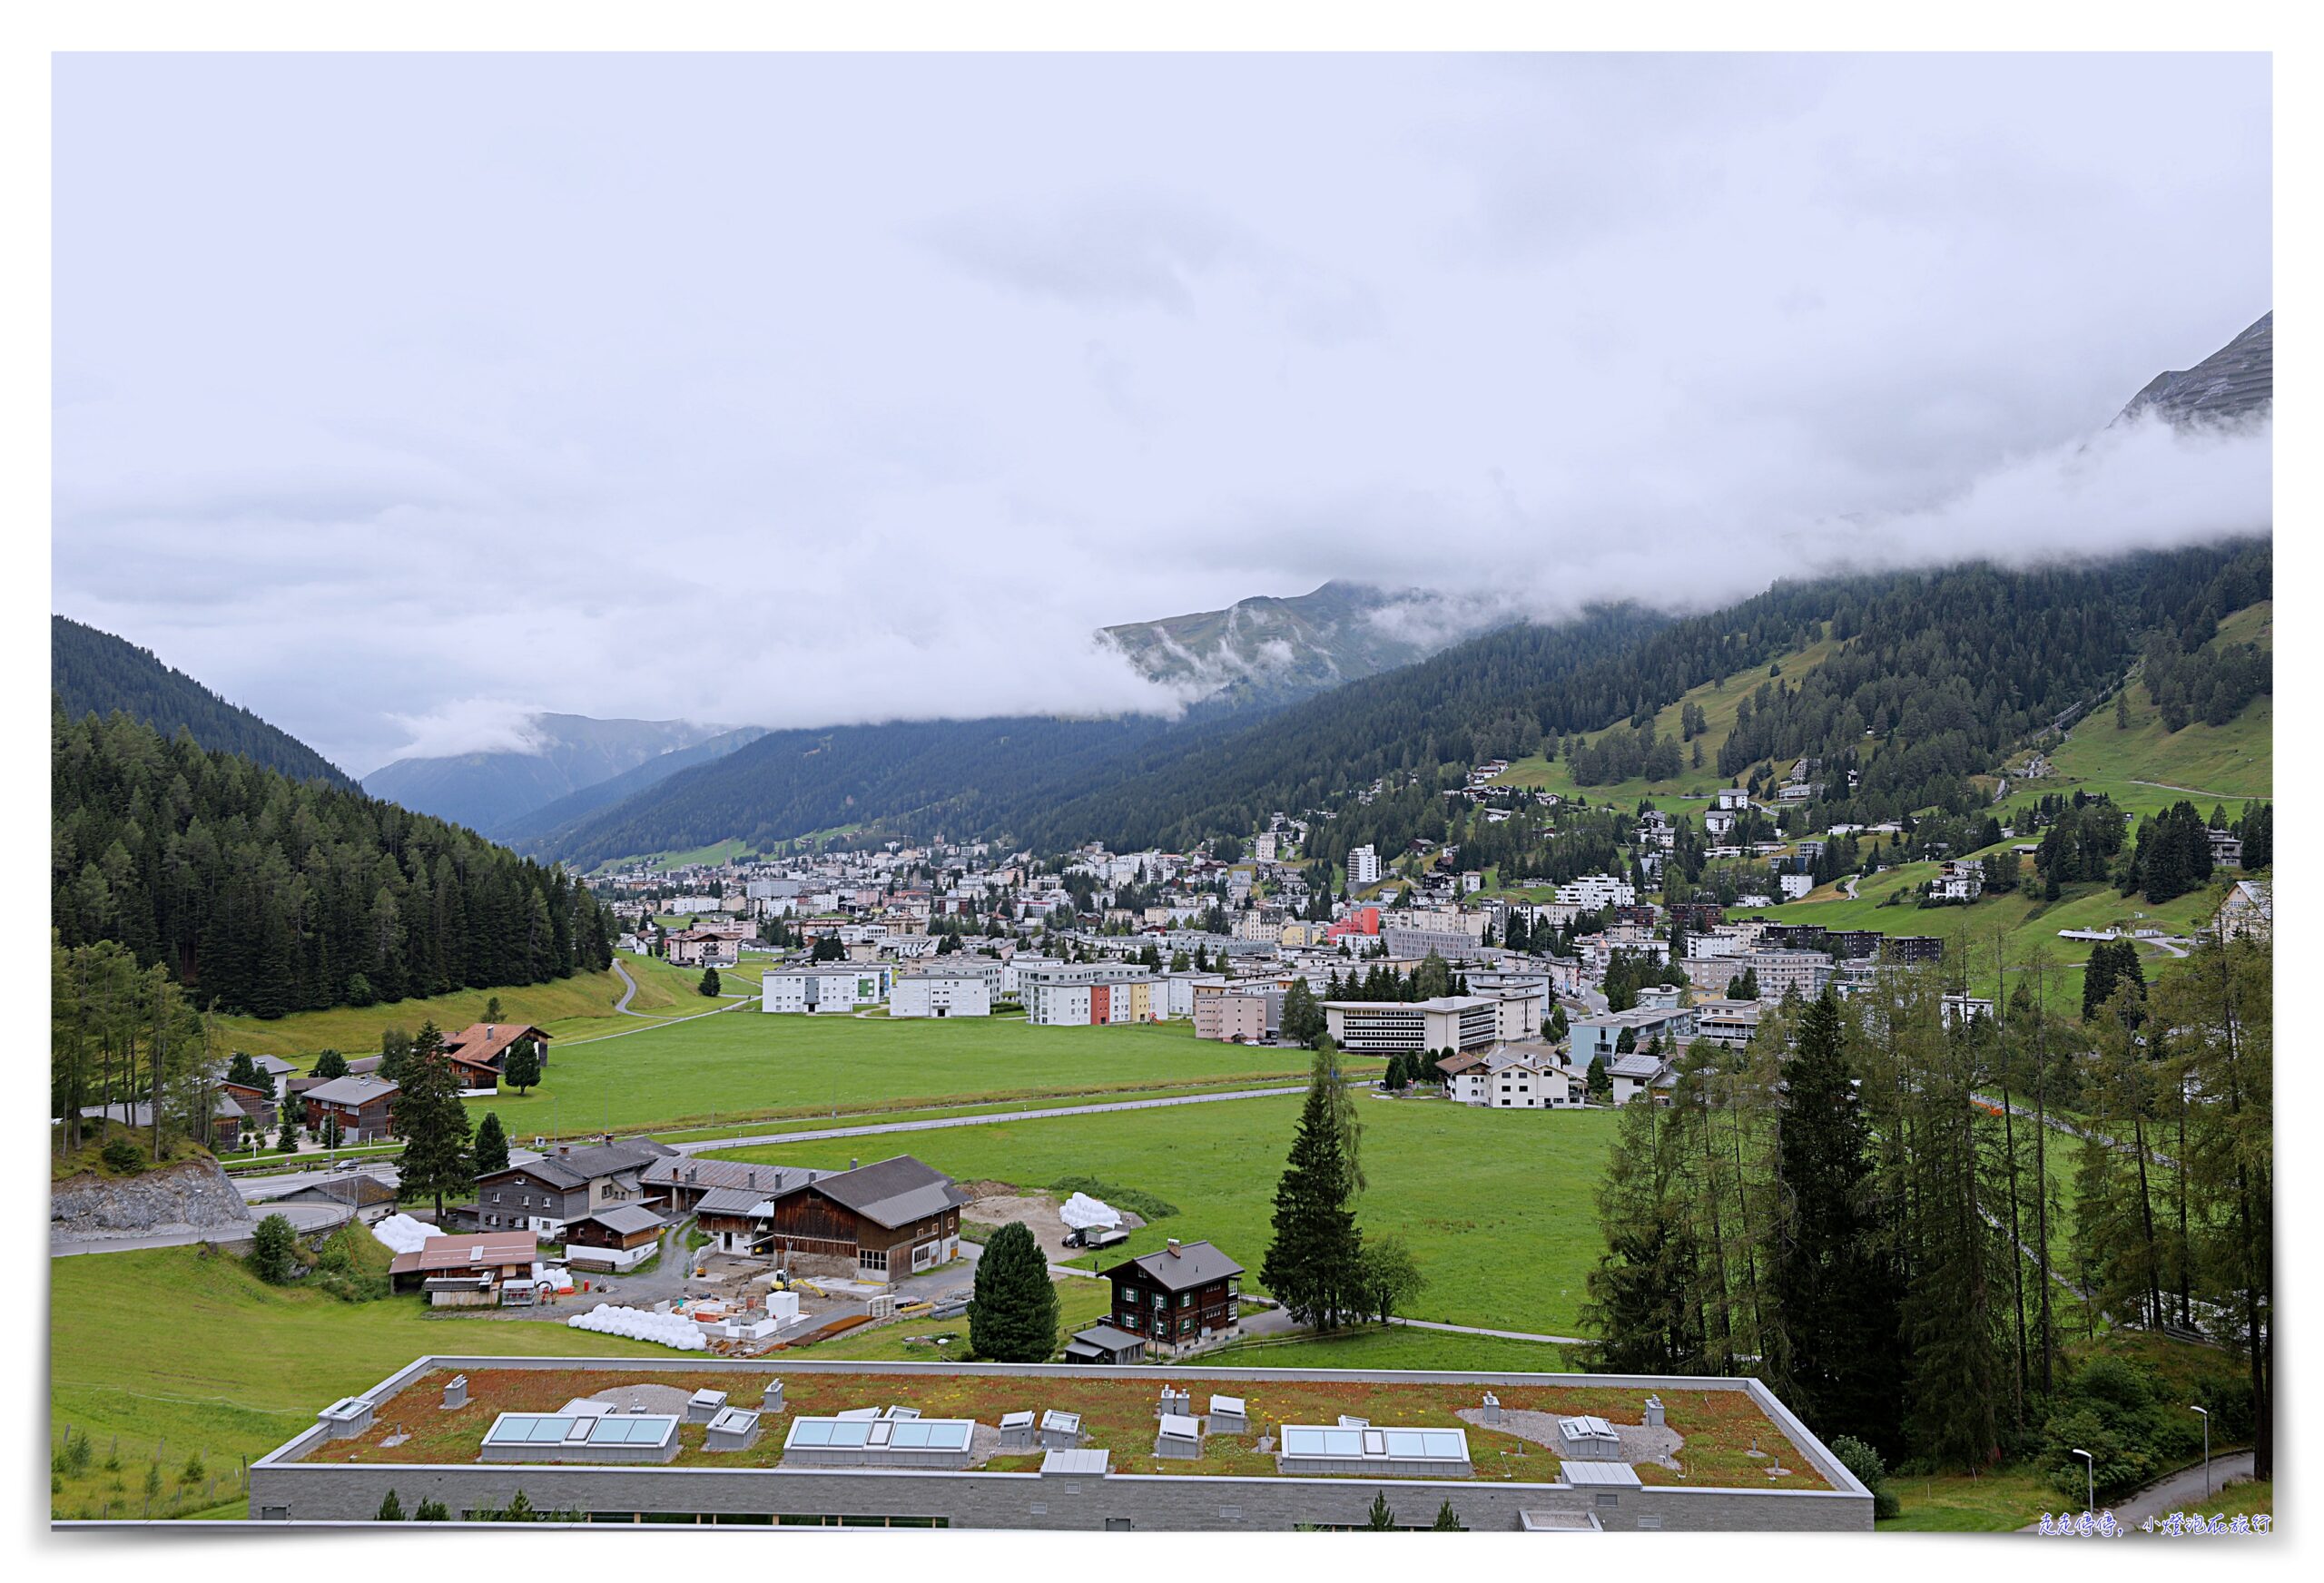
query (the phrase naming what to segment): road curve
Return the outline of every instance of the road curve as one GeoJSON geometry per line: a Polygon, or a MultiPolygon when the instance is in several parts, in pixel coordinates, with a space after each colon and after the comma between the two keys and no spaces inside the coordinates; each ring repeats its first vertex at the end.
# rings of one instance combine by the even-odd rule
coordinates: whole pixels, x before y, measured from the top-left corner
{"type": "Polygon", "coordinates": [[[1157,1108],[1304,1093],[1305,1083],[1209,1094],[885,1123],[684,1142],[670,1145],[681,1153],[694,1155],[725,1149],[877,1135],[926,1131],[1030,1120],[1157,1108]]]}

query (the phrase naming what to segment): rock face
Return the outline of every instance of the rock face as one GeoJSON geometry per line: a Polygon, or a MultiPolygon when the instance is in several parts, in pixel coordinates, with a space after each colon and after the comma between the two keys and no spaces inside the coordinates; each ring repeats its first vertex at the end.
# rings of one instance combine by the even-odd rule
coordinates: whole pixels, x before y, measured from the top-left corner
{"type": "Polygon", "coordinates": [[[52,1240],[96,1241],[122,1238],[185,1235],[228,1240],[250,1234],[255,1224],[249,1208],[222,1169],[212,1159],[183,1161],[128,1178],[116,1179],[93,1174],[74,1176],[52,1185],[52,1240]]]}
{"type": "Polygon", "coordinates": [[[2131,400],[2117,422],[2152,410],[2177,425],[2237,422],[2272,408],[2272,310],[2224,347],[2190,369],[2162,373],[2131,400]]]}

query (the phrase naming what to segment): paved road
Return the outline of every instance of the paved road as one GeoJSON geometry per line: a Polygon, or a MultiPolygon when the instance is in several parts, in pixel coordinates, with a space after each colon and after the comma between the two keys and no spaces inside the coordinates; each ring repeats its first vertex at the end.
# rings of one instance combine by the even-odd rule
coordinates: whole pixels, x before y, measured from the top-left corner
{"type": "MultiPolygon", "coordinates": [[[[190,1229],[151,1235],[87,1240],[52,1240],[51,1252],[53,1257],[184,1246],[213,1241],[240,1241],[255,1226],[255,1219],[249,1226],[199,1230],[190,1229]]],[[[276,1213],[281,1213],[300,1234],[328,1230],[344,1223],[350,1213],[344,1206],[303,1204],[281,1206],[276,1213]]]]}
{"type": "MultiPolygon", "coordinates": [[[[2138,1525],[2149,1517],[2166,1518],[2173,1511],[2191,1513],[2205,1505],[2206,1470],[2201,1462],[2168,1476],[2111,1508],[2117,1521],[2136,1532],[2138,1525]]],[[[2221,1453],[2212,1459],[2207,1478],[2213,1499],[2230,1478],[2250,1478],[2254,1466],[2252,1452],[2221,1453]]],[[[2039,1522],[2023,1527],[2019,1532],[2039,1532],[2039,1522]]]]}
{"type": "Polygon", "coordinates": [[[637,990],[637,985],[628,973],[616,956],[611,964],[613,969],[625,984],[624,994],[614,1008],[616,1014],[643,1016],[643,1013],[631,1013],[629,1009],[631,1001],[637,990]]]}
{"type": "Polygon", "coordinates": [[[1305,1084],[1199,1095],[866,1125],[684,1142],[671,1145],[680,1153],[693,1155],[722,1149],[930,1130],[1219,1102],[1303,1093],[1305,1084]]]}
{"type": "Polygon", "coordinates": [[[1429,1322],[1396,1317],[1388,1322],[1393,1324],[1444,1332],[1566,1345],[1590,1345],[1586,1338],[1561,1336],[1429,1322]]]}

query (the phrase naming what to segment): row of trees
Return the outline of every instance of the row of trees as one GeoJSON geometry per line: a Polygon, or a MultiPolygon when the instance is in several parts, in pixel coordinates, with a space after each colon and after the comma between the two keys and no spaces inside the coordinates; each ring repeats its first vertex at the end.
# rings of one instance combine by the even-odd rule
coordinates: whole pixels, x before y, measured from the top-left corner
{"type": "Polygon", "coordinates": [[[153,1161],[164,1159],[173,1141],[187,1139],[208,1145],[220,1057],[215,1029],[160,964],[140,965],[131,951],[113,940],[66,947],[52,929],[50,1116],[58,1119],[56,1147],[66,1155],[78,1149],[94,1124],[81,1112],[104,1106],[109,1122],[133,1128],[143,1114],[146,1152],[153,1161]]]}
{"type": "Polygon", "coordinates": [[[1760,1373],[1826,1438],[1855,1436],[1894,1460],[1974,1470],[2009,1453],[2063,1460],[2054,1442],[2077,1407],[2063,1357],[2067,1330],[2061,1293],[2083,1286],[2082,1324],[2196,1322],[2240,1358],[2248,1377],[2220,1385],[2220,1405],[2247,1411],[2265,1478],[2272,1453],[2270,990],[2264,946],[2209,940],[2152,995],[2122,975],[2100,1012],[2094,1057],[2042,1008],[2050,963],[1992,960],[1999,981],[2019,983],[2000,1018],[1948,1018],[1938,969],[1884,968],[1869,994],[1787,1005],[1740,1055],[1699,1044],[1685,1054],[1670,1106],[1627,1106],[1599,1206],[1607,1248],[1589,1283],[1593,1366],[1616,1371],[1760,1373]],[[2090,1123],[2077,1144],[2060,1145],[2050,1124],[2062,1067],[2083,1067],[2090,1123]],[[2063,1146],[2081,1156],[2072,1240],[2050,1155],[2063,1146]]]}

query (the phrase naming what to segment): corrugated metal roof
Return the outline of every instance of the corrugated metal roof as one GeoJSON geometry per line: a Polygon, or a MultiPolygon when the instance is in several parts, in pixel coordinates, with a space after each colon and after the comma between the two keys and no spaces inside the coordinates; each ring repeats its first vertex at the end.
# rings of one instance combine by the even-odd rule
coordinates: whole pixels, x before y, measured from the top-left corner
{"type": "Polygon", "coordinates": [[[1640,1477],[1630,1464],[1613,1461],[1589,1461],[1561,1460],[1560,1464],[1561,1480],[1571,1486],[1595,1486],[1635,1489],[1643,1487],[1640,1477]]]}
{"type": "Polygon", "coordinates": [[[1104,1449],[1051,1450],[1044,1458],[1040,1471],[1045,1476],[1103,1476],[1108,1472],[1109,1451],[1104,1449]]]}

